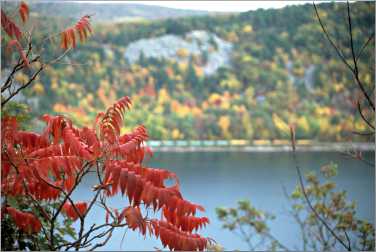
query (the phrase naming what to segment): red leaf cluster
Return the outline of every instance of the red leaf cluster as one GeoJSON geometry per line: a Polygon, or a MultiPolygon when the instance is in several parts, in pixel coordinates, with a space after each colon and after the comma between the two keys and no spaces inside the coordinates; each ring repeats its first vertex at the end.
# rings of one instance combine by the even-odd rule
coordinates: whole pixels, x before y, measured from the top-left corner
{"type": "Polygon", "coordinates": [[[194,230],[198,231],[197,230],[202,228],[209,224],[209,219],[206,217],[185,216],[179,216],[176,211],[170,211],[170,209],[166,208],[163,209],[163,214],[167,221],[168,221],[178,227],[183,231],[191,232],[194,230]]]}
{"type": "Polygon", "coordinates": [[[98,116],[101,138],[109,140],[107,144],[109,151],[107,159],[104,166],[104,175],[103,184],[110,185],[106,195],[111,196],[120,193],[127,196],[130,206],[126,208],[119,214],[115,210],[115,215],[118,216],[118,221],[125,219],[128,225],[132,229],[138,229],[144,236],[148,229],[150,234],[153,234],[161,239],[163,245],[175,250],[201,250],[205,248],[210,241],[192,232],[205,226],[210,221],[205,217],[195,217],[197,210],[204,211],[203,207],[192,203],[184,199],[180,192],[178,179],[176,174],[167,170],[144,167],[142,163],[146,151],[142,144],[148,138],[145,127],[140,126],[129,134],[120,135],[120,123],[123,119],[124,110],[131,104],[129,99],[126,97],[120,100],[105,113],[98,116]],[[164,219],[148,222],[143,218],[139,208],[142,203],[147,207],[152,207],[155,212],[163,208],[164,219]],[[175,182],[174,186],[167,187],[164,182],[169,179],[173,179],[175,182]]]}
{"type": "Polygon", "coordinates": [[[90,17],[89,15],[85,15],[73,26],[68,28],[61,33],[61,48],[66,49],[71,48],[75,48],[76,46],[76,33],[77,33],[81,42],[84,42],[92,31],[92,29],[90,23],[90,17]]]}
{"type": "Polygon", "coordinates": [[[145,235],[148,226],[146,222],[143,218],[139,207],[126,207],[118,217],[118,221],[120,224],[122,220],[125,219],[127,223],[129,228],[133,230],[139,229],[142,234],[145,235]]]}
{"type": "Polygon", "coordinates": [[[119,140],[120,132],[120,126],[124,118],[125,109],[129,109],[131,105],[130,99],[126,96],[117,101],[114,105],[107,109],[106,113],[99,113],[95,122],[99,123],[100,133],[100,137],[102,141],[106,141],[110,144],[113,144],[119,140]]]}
{"type": "MultiPolygon", "coordinates": [[[[13,47],[15,47],[18,52],[23,60],[25,66],[29,67],[29,62],[25,54],[19,41],[21,40],[22,34],[22,33],[19,27],[9,18],[7,16],[3,10],[1,8],[1,25],[3,29],[6,33],[12,40],[9,41],[7,45],[7,49],[9,50],[13,47]]],[[[21,19],[24,23],[27,21],[29,14],[29,8],[27,4],[24,2],[22,0],[19,6],[19,14],[21,18],[21,19]]]]}
{"type": "MultiPolygon", "coordinates": [[[[196,217],[197,211],[204,211],[203,207],[185,200],[180,191],[179,181],[175,173],[162,169],[149,168],[143,165],[144,155],[151,152],[144,144],[148,137],[146,128],[141,125],[137,127],[130,133],[120,135],[120,129],[124,119],[124,112],[130,108],[131,102],[127,96],[118,101],[105,112],[97,115],[95,128],[75,128],[71,121],[62,116],[43,115],[46,126],[42,133],[25,132],[18,129],[16,119],[3,116],[1,134],[3,142],[2,155],[2,192],[6,195],[21,195],[30,194],[38,200],[49,200],[54,201],[60,197],[62,191],[70,192],[75,185],[77,175],[82,171],[83,167],[92,166],[96,167],[97,162],[101,163],[103,178],[102,184],[95,186],[95,190],[105,190],[107,198],[118,193],[128,198],[130,204],[121,211],[106,209],[106,224],[111,216],[118,224],[123,222],[132,230],[138,230],[142,235],[151,234],[161,239],[163,245],[175,250],[202,250],[212,241],[193,232],[207,225],[210,221],[205,217],[196,217]],[[149,220],[143,217],[141,209],[142,204],[145,208],[151,208],[155,212],[162,210],[161,220],[149,220]],[[175,184],[171,186],[165,186],[165,180],[174,180],[175,184]]],[[[66,202],[61,210],[70,218],[75,220],[87,212],[87,206],[85,202],[78,202],[73,205],[66,202]]]]}
{"type": "Polygon", "coordinates": [[[8,213],[12,218],[19,229],[26,233],[38,233],[41,229],[42,226],[40,221],[38,219],[34,214],[20,211],[12,207],[6,207],[6,213],[8,213]]]}
{"type": "Polygon", "coordinates": [[[22,33],[20,29],[12,20],[8,18],[4,11],[1,8],[1,25],[3,29],[10,38],[15,38],[18,40],[20,40],[22,35],[22,33]]]}
{"type": "Polygon", "coordinates": [[[21,18],[24,23],[26,22],[29,16],[29,8],[27,4],[25,2],[21,1],[19,8],[19,13],[21,18]]]}
{"type": "Polygon", "coordinates": [[[75,221],[76,220],[81,216],[81,217],[86,213],[87,207],[87,203],[85,202],[78,202],[74,203],[74,207],[71,203],[67,202],[63,205],[62,210],[70,219],[71,219],[75,221]]]}
{"type": "Polygon", "coordinates": [[[194,251],[198,250],[202,251],[202,250],[206,249],[209,240],[197,234],[193,234],[189,232],[182,231],[172,224],[168,222],[159,220],[152,220],[151,222],[153,229],[153,234],[157,237],[159,237],[164,247],[168,246],[170,250],[185,251],[194,251]]]}
{"type": "Polygon", "coordinates": [[[38,199],[53,200],[58,198],[61,192],[57,188],[67,191],[70,191],[74,184],[76,175],[82,168],[83,163],[95,159],[94,155],[99,155],[91,150],[88,145],[87,130],[82,130],[74,128],[70,121],[61,116],[45,116],[44,119],[47,125],[43,132],[40,134],[18,130],[17,124],[14,118],[6,117],[2,118],[2,137],[5,147],[2,151],[2,187],[3,193],[11,195],[22,195],[29,193],[38,199]]]}

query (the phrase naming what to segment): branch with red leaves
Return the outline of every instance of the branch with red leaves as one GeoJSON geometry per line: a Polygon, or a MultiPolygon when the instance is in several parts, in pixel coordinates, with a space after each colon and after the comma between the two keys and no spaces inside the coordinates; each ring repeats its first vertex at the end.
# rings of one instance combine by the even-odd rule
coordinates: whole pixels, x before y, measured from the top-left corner
{"type": "Polygon", "coordinates": [[[75,48],[77,39],[76,40],[77,33],[81,42],[81,43],[85,42],[92,30],[90,23],[90,17],[89,15],[85,15],[73,26],[68,28],[61,33],[61,42],[60,44],[63,49],[75,48]]]}
{"type": "MultiPolygon", "coordinates": [[[[123,97],[104,112],[98,114],[93,127],[76,128],[69,119],[62,116],[45,115],[41,119],[47,124],[41,134],[19,130],[15,117],[2,117],[1,137],[2,141],[1,186],[2,198],[25,197],[31,201],[31,208],[37,209],[41,216],[17,209],[17,206],[3,205],[4,213],[9,215],[21,232],[36,234],[42,232],[51,250],[73,248],[77,250],[90,247],[94,249],[104,246],[108,242],[116,228],[128,228],[143,235],[153,235],[161,240],[163,246],[175,250],[203,250],[213,241],[195,233],[210,222],[206,217],[197,217],[196,213],[205,209],[185,199],[181,194],[179,181],[176,175],[168,170],[145,167],[143,163],[144,157],[152,152],[143,144],[148,138],[147,130],[142,124],[129,133],[121,134],[121,125],[125,119],[124,114],[132,106],[129,97],[123,97]],[[60,216],[80,222],[76,240],[61,245],[56,239],[56,226],[60,216]],[[74,202],[71,196],[91,169],[95,169],[99,180],[93,187],[94,194],[93,198],[78,202],[74,202]],[[101,205],[106,213],[104,224],[94,224],[87,230],[85,222],[87,216],[95,204],[101,205]],[[129,204],[119,209],[113,209],[106,204],[106,199],[118,194],[128,198],[129,204]],[[162,212],[161,219],[148,219],[147,215],[143,217],[143,211],[162,212]],[[176,181],[172,187],[164,185],[168,178],[176,181]],[[53,209],[41,202],[48,201],[54,204],[53,209]],[[100,238],[105,238],[103,242],[93,243],[100,238]],[[49,223],[46,227],[41,223],[49,223]]],[[[43,62],[40,54],[31,59],[29,55],[35,55],[31,35],[25,36],[20,27],[2,11],[2,28],[9,37],[8,49],[16,49],[20,56],[1,89],[2,94],[8,90],[9,96],[2,99],[2,106],[6,105],[13,97],[33,83],[46,65],[55,63],[65,56],[69,50],[76,47],[78,39],[84,43],[92,32],[89,15],[84,16],[74,25],[61,32],[61,46],[66,52],[48,62],[43,62]],[[39,65],[27,82],[18,87],[12,82],[16,73],[25,70],[32,71],[32,67],[37,61],[39,65]],[[22,47],[26,38],[27,50],[22,47]]],[[[28,21],[30,8],[22,1],[19,6],[19,16],[23,24],[28,21]]]]}
{"type": "MultiPolygon", "coordinates": [[[[103,246],[110,238],[114,229],[126,227],[143,235],[152,235],[160,239],[163,246],[173,250],[204,250],[213,240],[203,237],[195,232],[209,224],[209,218],[196,216],[198,211],[204,212],[204,208],[185,199],[180,192],[180,185],[176,174],[167,170],[146,167],[143,163],[145,157],[150,151],[143,145],[148,137],[146,128],[142,125],[137,127],[130,133],[121,134],[120,128],[124,120],[124,113],[132,106],[129,97],[123,97],[106,111],[98,114],[94,128],[76,128],[69,119],[62,116],[45,115],[41,119],[47,124],[41,134],[19,130],[15,118],[7,117],[2,119],[1,137],[3,141],[2,152],[2,191],[5,196],[14,197],[29,195],[38,201],[48,200],[58,204],[53,216],[48,218],[49,228],[45,235],[51,250],[75,248],[77,250],[90,247],[95,248],[103,246]],[[62,215],[74,221],[80,220],[80,226],[77,232],[77,239],[65,244],[58,244],[55,238],[55,228],[58,217],[62,215]],[[99,181],[93,185],[94,198],[76,202],[70,197],[90,170],[95,168],[99,181]],[[106,213],[105,224],[92,226],[88,231],[84,221],[95,203],[101,205],[106,213]],[[130,203],[117,210],[106,205],[106,199],[118,194],[127,198],[130,203]],[[161,219],[150,219],[142,214],[145,211],[162,212],[161,219]],[[169,179],[175,180],[174,186],[166,186],[164,182],[169,179]],[[105,238],[103,243],[91,244],[98,238],[105,238]],[[100,229],[104,231],[97,234],[100,229]]],[[[26,213],[21,213],[16,216],[27,216],[30,220],[25,224],[15,221],[20,230],[40,231],[28,226],[39,221],[26,213]]]]}
{"type": "Polygon", "coordinates": [[[21,22],[18,24],[8,16],[2,8],[1,11],[1,26],[5,33],[9,38],[7,45],[7,52],[10,53],[14,50],[19,53],[19,60],[10,67],[11,71],[1,87],[2,101],[2,106],[5,106],[8,102],[10,100],[21,91],[31,85],[47,65],[51,65],[56,63],[62,59],[69,51],[72,48],[76,47],[76,36],[79,36],[80,41],[83,43],[88,37],[92,30],[90,23],[90,16],[86,15],[81,18],[75,25],[67,29],[61,33],[61,47],[66,50],[55,58],[47,61],[43,60],[41,53],[43,48],[33,48],[38,46],[32,44],[31,34],[27,36],[28,31],[23,31],[23,25],[29,20],[29,7],[25,2],[21,1],[18,7],[18,12],[21,22]],[[37,68],[32,74],[27,73],[29,79],[24,83],[17,84],[13,82],[16,73],[22,71],[31,72],[33,64],[38,62],[37,68]],[[29,58],[30,55],[37,55],[33,58],[29,58]],[[7,90],[8,95],[4,96],[7,90]],[[27,45],[27,50],[23,47],[27,45]]]}

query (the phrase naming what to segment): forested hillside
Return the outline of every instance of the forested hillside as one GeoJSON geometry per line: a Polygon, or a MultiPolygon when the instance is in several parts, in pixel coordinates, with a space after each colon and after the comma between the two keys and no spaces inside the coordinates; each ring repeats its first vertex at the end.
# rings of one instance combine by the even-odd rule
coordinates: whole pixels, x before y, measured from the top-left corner
{"type": "MultiPolygon", "coordinates": [[[[31,15],[43,17],[53,17],[76,18],[88,14],[96,16],[92,21],[95,23],[102,22],[116,22],[138,20],[151,20],[171,18],[177,18],[186,16],[207,15],[210,13],[206,11],[177,9],[164,7],[155,5],[149,6],[150,5],[139,4],[136,2],[132,3],[112,2],[111,4],[100,2],[85,2],[71,1],[52,0],[48,1],[33,1],[29,3],[31,15]]],[[[5,0],[3,4],[4,9],[12,11],[17,8],[17,1],[13,1],[5,0]]]]}
{"type": "MultiPolygon", "coordinates": [[[[297,138],[324,141],[368,140],[352,134],[353,130],[361,131],[365,129],[357,112],[357,102],[361,95],[353,81],[353,77],[336,55],[325,38],[315,16],[313,6],[307,4],[275,10],[258,10],[239,14],[211,15],[160,20],[116,23],[97,23],[94,27],[94,34],[85,45],[79,45],[79,50],[69,51],[65,61],[47,69],[30,90],[25,90],[27,101],[38,115],[47,112],[69,114],[81,125],[91,122],[97,113],[110,105],[116,99],[125,95],[132,97],[134,109],[127,114],[127,129],[144,122],[152,139],[288,139],[287,124],[296,124],[297,138]],[[139,60],[131,60],[126,56],[132,50],[137,50],[139,60]],[[151,44],[159,55],[152,57],[147,53],[151,44]],[[186,47],[171,49],[169,45],[177,41],[186,47]],[[210,72],[205,70],[208,64],[220,63],[210,72]],[[148,44],[148,39],[156,39],[160,42],[148,44]],[[222,45],[228,45],[226,53],[221,52],[222,45]],[[192,32],[202,37],[189,37],[192,32]]],[[[339,3],[324,3],[318,5],[320,13],[330,32],[343,49],[349,48],[346,18],[346,5],[339,3]]],[[[355,47],[358,51],[375,29],[374,2],[351,3],[355,47]]],[[[360,56],[361,79],[370,90],[374,82],[374,70],[375,50],[373,40],[360,56]]],[[[56,32],[57,28],[74,21],[68,19],[44,17],[48,22],[36,15],[32,17],[35,25],[34,33],[37,37],[56,32]],[[49,30],[42,25],[48,23],[49,30]]],[[[56,50],[58,45],[46,41],[45,54],[56,50]]],[[[7,59],[3,58],[3,71],[7,68],[7,59]]],[[[17,81],[22,82],[25,73],[18,75],[17,81]]],[[[364,110],[365,115],[372,116],[372,112],[364,110]]]]}

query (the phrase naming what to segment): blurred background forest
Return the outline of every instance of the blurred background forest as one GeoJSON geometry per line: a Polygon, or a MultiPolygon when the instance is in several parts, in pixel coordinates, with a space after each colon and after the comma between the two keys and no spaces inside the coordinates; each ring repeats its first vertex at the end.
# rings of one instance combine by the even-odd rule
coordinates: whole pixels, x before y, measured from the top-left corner
{"type": "MultiPolygon", "coordinates": [[[[319,141],[372,141],[372,138],[354,135],[351,131],[365,131],[365,126],[357,112],[357,102],[361,95],[353,81],[352,75],[341,62],[324,37],[311,5],[288,6],[282,9],[262,9],[241,13],[212,13],[204,11],[188,11],[152,6],[112,4],[103,9],[103,4],[71,3],[32,3],[30,5],[34,39],[39,42],[48,33],[51,40],[58,41],[59,37],[56,33],[84,14],[93,14],[94,33],[87,43],[79,46],[79,50],[72,50],[56,66],[47,68],[33,86],[18,96],[16,100],[29,104],[33,115],[39,116],[45,113],[67,114],[79,125],[91,123],[98,111],[102,110],[118,98],[128,94],[132,99],[135,108],[127,114],[126,131],[141,123],[146,125],[152,140],[240,139],[253,140],[288,139],[288,124],[295,124],[297,138],[319,141]]],[[[346,23],[346,6],[332,3],[321,3],[319,11],[330,32],[344,50],[349,50],[346,23]]],[[[374,30],[374,2],[351,3],[354,26],[355,47],[359,48],[374,30]]],[[[375,59],[375,43],[371,43],[360,57],[361,80],[369,85],[374,83],[373,63],[375,59]]],[[[46,40],[45,54],[51,58],[61,53],[58,44],[46,40]]],[[[2,71],[6,72],[12,58],[4,51],[2,55],[2,71]]],[[[19,73],[16,78],[20,83],[26,78],[25,73],[19,73]]],[[[4,8],[12,10],[12,4],[8,2],[4,8]]],[[[374,116],[371,111],[363,111],[369,117],[374,116]]]]}
{"type": "MultiPolygon", "coordinates": [[[[32,31],[33,45],[44,50],[40,52],[47,63],[57,58],[53,65],[48,63],[35,81],[12,99],[1,113],[16,115],[27,130],[40,131],[44,124],[38,120],[43,114],[63,114],[70,118],[79,126],[90,126],[95,120],[95,116],[123,96],[130,96],[134,108],[126,112],[124,132],[129,132],[138,124],[146,125],[150,140],[174,140],[177,146],[185,140],[202,143],[230,143],[234,145],[286,145],[276,151],[255,147],[257,153],[235,148],[211,149],[189,148],[164,150],[156,148],[156,155],[145,163],[152,166],[171,168],[181,179],[182,192],[191,200],[204,203],[210,222],[204,234],[214,238],[221,249],[259,250],[344,250],[316,219],[307,206],[301,190],[297,187],[296,160],[292,160],[290,150],[290,125],[294,125],[299,152],[297,159],[305,176],[308,194],[317,211],[324,216],[337,233],[349,232],[354,250],[373,250],[375,209],[374,137],[358,111],[358,102],[365,117],[374,123],[375,114],[367,104],[350,71],[338,56],[321,29],[312,4],[293,5],[278,9],[260,9],[239,13],[187,10],[137,4],[88,2],[30,1],[30,19],[25,30],[32,31]],[[77,48],[64,51],[59,44],[61,31],[77,22],[83,15],[90,15],[94,32],[85,43],[78,43],[77,48]],[[356,143],[367,145],[365,153],[347,147],[356,143]],[[240,226],[249,228],[244,236],[235,234],[240,226]],[[302,148],[304,144],[316,147],[307,152],[302,148]],[[322,142],[334,142],[324,151],[322,142]],[[253,246],[258,237],[267,242],[253,246]],[[342,146],[342,152],[330,146],[342,146]]],[[[375,54],[374,32],[375,28],[375,2],[351,2],[352,30],[356,52],[363,51],[358,56],[359,78],[374,101],[375,74],[374,70],[375,54]],[[368,38],[370,42],[362,48],[368,38]]],[[[345,2],[317,3],[320,15],[330,34],[348,61],[352,62],[347,20],[347,6],[345,2]]],[[[154,250],[162,247],[157,239],[148,239],[131,232],[117,231],[105,250],[154,250]]],[[[19,55],[6,50],[7,36],[2,36],[2,83],[19,55]]],[[[74,199],[85,200],[89,197],[96,178],[90,175],[73,195],[74,199]]],[[[14,82],[19,86],[26,82],[40,62],[34,62],[32,68],[17,72],[14,82]]],[[[2,5],[11,18],[16,13],[17,3],[3,0],[2,5]]],[[[104,218],[104,212],[96,210],[88,217],[91,223],[104,218]]],[[[118,197],[111,202],[116,206],[125,199],[118,197]]]]}

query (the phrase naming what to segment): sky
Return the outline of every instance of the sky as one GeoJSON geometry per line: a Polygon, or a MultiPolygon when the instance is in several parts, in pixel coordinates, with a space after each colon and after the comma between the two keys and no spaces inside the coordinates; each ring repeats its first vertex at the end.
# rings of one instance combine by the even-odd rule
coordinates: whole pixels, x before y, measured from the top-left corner
{"type": "Polygon", "coordinates": [[[221,12],[240,12],[252,10],[255,10],[259,8],[267,9],[270,8],[281,8],[288,5],[294,5],[308,3],[312,3],[312,1],[89,1],[87,2],[106,3],[114,2],[119,3],[121,2],[126,3],[136,3],[148,5],[153,5],[173,8],[180,9],[201,10],[221,12]]]}

